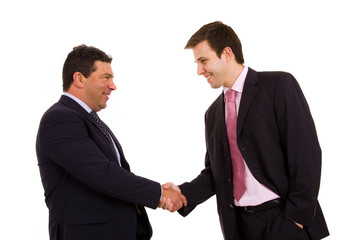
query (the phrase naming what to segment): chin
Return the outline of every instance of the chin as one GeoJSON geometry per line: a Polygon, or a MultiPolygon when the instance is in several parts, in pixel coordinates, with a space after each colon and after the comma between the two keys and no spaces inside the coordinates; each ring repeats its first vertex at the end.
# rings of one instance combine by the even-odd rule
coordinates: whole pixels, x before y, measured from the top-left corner
{"type": "Polygon", "coordinates": [[[211,88],[216,89],[217,89],[221,86],[210,84],[211,88]]]}
{"type": "Polygon", "coordinates": [[[99,109],[99,111],[106,108],[107,106],[106,102],[105,104],[98,105],[99,109]]]}

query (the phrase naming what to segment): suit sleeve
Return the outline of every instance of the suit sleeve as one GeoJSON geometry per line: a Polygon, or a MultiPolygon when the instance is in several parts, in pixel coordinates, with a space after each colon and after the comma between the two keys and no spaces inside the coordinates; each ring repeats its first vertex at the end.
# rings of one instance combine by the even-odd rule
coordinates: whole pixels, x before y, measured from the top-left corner
{"type": "MultiPolygon", "coordinates": [[[[215,194],[214,184],[213,181],[212,168],[210,162],[209,155],[210,154],[206,153],[205,158],[205,167],[198,176],[189,183],[189,181],[179,186],[183,195],[187,198],[188,203],[187,207],[180,209],[179,212],[182,216],[187,216],[191,211],[195,209],[195,207],[208,199],[215,194]]],[[[205,114],[205,126],[206,124],[207,114],[205,114]]],[[[206,142],[208,141],[206,133],[206,142]]]]}
{"type": "MultiPolygon", "coordinates": [[[[179,186],[183,195],[187,198],[188,203],[187,207],[184,207],[178,211],[183,216],[187,216],[190,212],[194,210],[197,205],[205,201],[215,194],[212,177],[211,168],[207,162],[205,167],[197,177],[190,182],[186,182],[179,186]]],[[[205,161],[208,162],[208,160],[205,161]]]]}
{"type": "Polygon", "coordinates": [[[285,207],[285,213],[287,218],[305,225],[309,226],[315,213],[315,208],[320,184],[321,166],[321,150],[319,145],[314,123],[306,100],[295,78],[289,74],[285,74],[280,76],[275,93],[275,108],[279,130],[286,154],[289,183],[289,191],[285,207]]]}
{"type": "Polygon", "coordinates": [[[39,128],[38,141],[41,148],[42,158],[52,161],[60,166],[72,175],[96,191],[115,198],[155,209],[159,202],[161,195],[161,188],[160,184],[151,180],[138,176],[123,168],[114,162],[109,160],[95,143],[89,134],[88,128],[83,117],[74,112],[57,110],[48,112],[44,115],[39,128]]]}

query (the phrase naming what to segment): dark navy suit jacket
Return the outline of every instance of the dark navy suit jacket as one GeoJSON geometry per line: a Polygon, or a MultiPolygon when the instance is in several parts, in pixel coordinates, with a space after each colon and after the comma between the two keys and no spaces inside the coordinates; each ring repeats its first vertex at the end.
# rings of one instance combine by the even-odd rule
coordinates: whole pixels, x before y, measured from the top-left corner
{"type": "Polygon", "coordinates": [[[36,142],[36,149],[42,182],[45,192],[45,200],[49,210],[49,231],[51,240],[77,240],[82,239],[93,240],[137,239],[137,234],[144,237],[140,239],[150,239],[153,232],[143,205],[155,209],[161,197],[161,187],[159,183],[135,175],[131,172],[121,147],[115,136],[110,132],[120,153],[122,167],[119,166],[118,160],[110,145],[92,117],[78,103],[66,96],[62,96],[60,100],[47,111],[41,119],[36,142]]]}

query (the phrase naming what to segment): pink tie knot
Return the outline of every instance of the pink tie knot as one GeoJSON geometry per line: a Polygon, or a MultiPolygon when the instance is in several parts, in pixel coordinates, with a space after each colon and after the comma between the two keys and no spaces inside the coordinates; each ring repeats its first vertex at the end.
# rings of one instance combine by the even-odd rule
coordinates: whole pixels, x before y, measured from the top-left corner
{"type": "Polygon", "coordinates": [[[226,93],[225,100],[226,104],[228,102],[235,102],[236,96],[236,91],[231,89],[229,89],[226,93]]]}

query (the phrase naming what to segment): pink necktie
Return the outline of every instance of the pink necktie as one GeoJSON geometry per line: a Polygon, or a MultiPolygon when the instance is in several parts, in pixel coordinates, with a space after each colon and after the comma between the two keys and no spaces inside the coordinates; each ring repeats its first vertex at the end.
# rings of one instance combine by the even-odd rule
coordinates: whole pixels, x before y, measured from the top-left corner
{"type": "Polygon", "coordinates": [[[231,160],[232,160],[233,182],[233,195],[238,202],[243,194],[244,194],[246,186],[245,179],[245,168],[244,161],[237,144],[237,128],[236,130],[237,122],[236,95],[236,91],[231,89],[227,91],[225,98],[227,114],[226,121],[226,125],[229,144],[231,160]]]}

